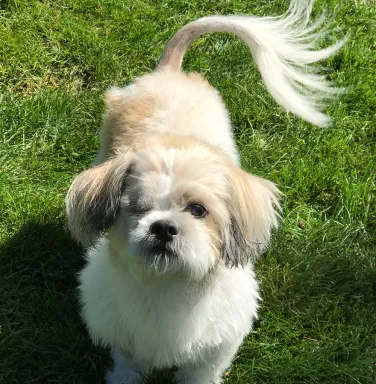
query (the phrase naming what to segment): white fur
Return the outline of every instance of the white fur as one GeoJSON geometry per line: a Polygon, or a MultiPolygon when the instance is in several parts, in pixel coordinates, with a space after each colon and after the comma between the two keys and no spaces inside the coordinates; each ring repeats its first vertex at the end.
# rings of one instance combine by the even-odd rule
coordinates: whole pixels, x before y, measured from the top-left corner
{"type": "MultiPolygon", "coordinates": [[[[180,253],[180,262],[178,265],[172,264],[168,265],[162,264],[163,265],[151,264],[159,274],[174,270],[186,273],[191,279],[198,281],[202,280],[215,265],[216,257],[213,253],[209,245],[207,237],[202,229],[200,232],[200,223],[196,223],[195,231],[187,231],[184,235],[184,244],[179,243],[176,247],[180,245],[180,249],[175,250],[180,253]]],[[[139,257],[138,246],[139,242],[146,236],[152,223],[158,220],[167,219],[173,219],[177,216],[171,211],[157,211],[152,212],[139,220],[136,227],[129,232],[129,238],[125,239],[121,232],[123,231],[122,226],[112,228],[112,234],[121,250],[129,248],[129,253],[127,257],[134,262],[143,264],[145,259],[139,257]]]]}
{"type": "MultiPolygon", "coordinates": [[[[135,263],[131,267],[111,262],[107,240],[103,238],[96,249],[89,250],[88,263],[80,276],[81,300],[83,304],[83,315],[86,320],[92,338],[119,350],[132,351],[132,359],[128,359],[127,365],[137,362],[139,371],[148,372],[151,366],[162,368],[177,365],[182,368],[179,374],[183,381],[186,371],[191,373],[182,383],[210,383],[209,379],[218,384],[224,369],[228,367],[237,349],[249,330],[257,311],[258,287],[250,264],[245,268],[221,268],[205,289],[200,289],[196,282],[179,275],[166,275],[162,278],[153,274],[144,274],[135,263]]],[[[116,365],[116,369],[125,369],[116,365]]],[[[129,383],[124,376],[124,383],[129,383]]],[[[126,371],[133,377],[134,373],[126,371]]]]}

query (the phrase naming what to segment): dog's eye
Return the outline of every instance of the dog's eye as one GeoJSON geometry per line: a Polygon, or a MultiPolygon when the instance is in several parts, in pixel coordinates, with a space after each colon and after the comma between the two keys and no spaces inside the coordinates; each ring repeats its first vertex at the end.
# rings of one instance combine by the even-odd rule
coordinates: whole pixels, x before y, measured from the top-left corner
{"type": "Polygon", "coordinates": [[[134,202],[130,202],[127,207],[127,211],[132,215],[141,215],[145,214],[151,210],[153,208],[151,207],[146,205],[140,204],[134,202]]]}
{"type": "Polygon", "coordinates": [[[143,215],[147,213],[151,210],[151,208],[145,207],[138,207],[137,206],[129,208],[129,212],[132,214],[137,215],[143,215]]]}
{"type": "Polygon", "coordinates": [[[208,212],[204,206],[200,204],[192,204],[186,208],[186,211],[190,212],[192,215],[198,218],[200,218],[205,217],[208,213],[208,212]]]}

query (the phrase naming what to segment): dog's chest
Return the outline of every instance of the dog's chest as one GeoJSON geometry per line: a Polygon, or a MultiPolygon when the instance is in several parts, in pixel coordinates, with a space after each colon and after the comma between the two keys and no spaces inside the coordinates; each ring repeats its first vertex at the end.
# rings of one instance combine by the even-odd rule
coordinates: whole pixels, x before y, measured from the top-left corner
{"type": "Polygon", "coordinates": [[[208,293],[199,299],[189,289],[178,284],[172,284],[169,288],[165,286],[161,287],[151,286],[141,287],[128,287],[128,292],[126,300],[129,306],[118,307],[121,322],[118,327],[123,327],[123,336],[122,341],[135,356],[137,360],[145,360],[156,367],[164,367],[174,365],[181,361],[188,361],[199,355],[200,350],[214,343],[220,343],[222,339],[220,328],[215,324],[223,317],[222,310],[215,304],[216,300],[208,293]]]}
{"type": "Polygon", "coordinates": [[[90,258],[80,277],[81,300],[83,305],[82,314],[88,326],[92,338],[114,347],[119,347],[133,355],[135,360],[142,361],[157,367],[165,367],[194,361],[211,349],[226,341],[247,333],[257,310],[257,284],[250,270],[228,270],[211,285],[204,290],[199,287],[180,281],[172,281],[163,283],[134,280],[131,275],[127,276],[112,268],[108,261],[108,256],[98,254],[90,258]]]}

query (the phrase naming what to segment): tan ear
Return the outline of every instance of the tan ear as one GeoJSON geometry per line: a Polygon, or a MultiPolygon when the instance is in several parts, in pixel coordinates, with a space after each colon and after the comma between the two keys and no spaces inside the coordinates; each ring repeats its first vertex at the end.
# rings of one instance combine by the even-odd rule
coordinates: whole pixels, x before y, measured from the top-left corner
{"type": "Polygon", "coordinates": [[[119,206],[121,196],[124,186],[127,172],[130,166],[132,155],[130,150],[126,153],[120,154],[116,158],[107,161],[98,166],[89,169],[79,174],[74,180],[70,188],[66,197],[66,209],[68,220],[68,225],[73,237],[85,246],[91,245],[99,236],[108,230],[113,223],[119,206]]]}
{"type": "Polygon", "coordinates": [[[232,191],[228,204],[230,215],[230,222],[224,237],[224,256],[227,264],[236,266],[240,265],[244,266],[251,258],[254,258],[267,248],[270,240],[271,230],[278,226],[277,218],[279,217],[280,207],[278,200],[280,193],[278,189],[273,183],[259,177],[251,175],[238,168],[231,170],[230,177],[230,183],[232,191]]]}

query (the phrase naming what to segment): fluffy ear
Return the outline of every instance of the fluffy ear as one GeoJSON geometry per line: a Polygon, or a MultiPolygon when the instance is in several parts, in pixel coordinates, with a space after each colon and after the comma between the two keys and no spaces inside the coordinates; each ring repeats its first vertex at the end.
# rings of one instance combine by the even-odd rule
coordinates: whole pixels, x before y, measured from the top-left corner
{"type": "Polygon", "coordinates": [[[278,189],[273,183],[259,177],[254,176],[247,173],[238,168],[231,170],[230,179],[231,190],[230,198],[228,203],[230,216],[230,221],[227,229],[224,235],[224,255],[226,264],[232,266],[245,265],[251,257],[256,257],[268,246],[272,229],[278,226],[277,218],[279,217],[280,207],[278,200],[280,193],[278,189]]]}
{"type": "Polygon", "coordinates": [[[69,228],[74,238],[82,244],[86,246],[91,245],[102,233],[106,232],[113,223],[119,206],[121,195],[123,190],[127,172],[131,161],[131,153],[119,154],[116,158],[107,161],[95,167],[89,169],[79,174],[74,180],[68,192],[66,199],[66,209],[69,228]]]}

